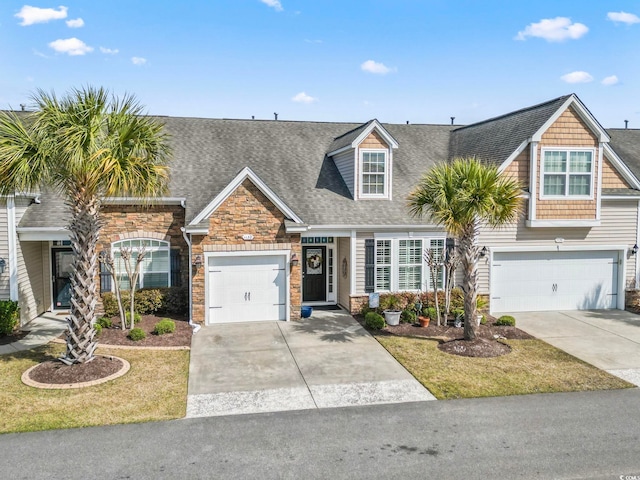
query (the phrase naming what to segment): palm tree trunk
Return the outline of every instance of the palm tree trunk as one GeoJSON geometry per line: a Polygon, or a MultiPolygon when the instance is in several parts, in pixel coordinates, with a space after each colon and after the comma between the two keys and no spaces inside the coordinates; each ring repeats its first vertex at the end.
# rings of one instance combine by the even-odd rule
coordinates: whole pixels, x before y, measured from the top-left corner
{"type": "Polygon", "coordinates": [[[72,293],[71,298],[70,315],[67,319],[68,327],[66,342],[67,346],[65,355],[59,359],[66,364],[87,363],[95,358],[94,353],[97,346],[94,327],[95,317],[95,310],[98,297],[96,279],[98,271],[98,260],[96,249],[99,232],[99,200],[91,195],[83,195],[83,190],[79,189],[70,199],[71,219],[69,226],[71,244],[74,254],[74,260],[72,268],[71,283],[72,293]]]}
{"type": "Polygon", "coordinates": [[[477,230],[475,225],[469,225],[460,237],[458,251],[461,257],[461,265],[463,272],[464,304],[465,319],[464,320],[464,339],[470,341],[476,339],[477,297],[477,261],[478,257],[477,238],[477,230]]]}

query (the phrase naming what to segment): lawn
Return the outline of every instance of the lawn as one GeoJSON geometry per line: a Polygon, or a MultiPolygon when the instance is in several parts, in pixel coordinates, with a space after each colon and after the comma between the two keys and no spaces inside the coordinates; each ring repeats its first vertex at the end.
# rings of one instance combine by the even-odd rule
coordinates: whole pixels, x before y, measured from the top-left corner
{"type": "Polygon", "coordinates": [[[410,337],[375,335],[376,339],[421,383],[438,399],[445,399],[516,395],[536,393],[563,392],[631,388],[633,385],[594,367],[540,340],[504,340],[512,349],[511,353],[500,357],[488,358],[472,358],[453,355],[442,352],[437,348],[438,342],[432,339],[410,337]]]}
{"type": "Polygon", "coordinates": [[[45,359],[58,356],[65,348],[60,345],[48,345],[35,350],[0,356],[0,433],[80,427],[165,420],[185,417],[189,364],[189,351],[118,350],[99,347],[98,354],[111,354],[128,360],[132,367],[126,375],[110,382],[87,388],[64,390],[46,390],[29,387],[23,384],[20,379],[24,371],[45,359]]]}

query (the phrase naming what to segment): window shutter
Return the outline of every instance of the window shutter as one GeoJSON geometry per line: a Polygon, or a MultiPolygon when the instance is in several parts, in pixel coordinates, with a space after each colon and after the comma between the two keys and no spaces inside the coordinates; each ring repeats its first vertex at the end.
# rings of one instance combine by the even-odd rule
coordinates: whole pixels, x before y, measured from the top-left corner
{"type": "Polygon", "coordinates": [[[375,239],[365,239],[365,292],[368,293],[374,292],[375,288],[375,239]]]}
{"type": "Polygon", "coordinates": [[[111,292],[112,288],[111,281],[111,275],[104,264],[104,263],[100,262],[100,289],[101,293],[111,292]]]}
{"type": "Polygon", "coordinates": [[[171,286],[181,287],[181,280],[181,258],[179,249],[170,249],[170,262],[171,282],[171,286]]]}

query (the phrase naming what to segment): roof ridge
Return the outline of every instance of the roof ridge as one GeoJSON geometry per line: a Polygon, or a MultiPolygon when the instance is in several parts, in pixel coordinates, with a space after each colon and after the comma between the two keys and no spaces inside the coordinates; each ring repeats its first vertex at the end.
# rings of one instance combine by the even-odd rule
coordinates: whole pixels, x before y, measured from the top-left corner
{"type": "Polygon", "coordinates": [[[565,100],[574,95],[574,93],[562,96],[531,106],[523,108],[504,114],[474,123],[462,126],[454,130],[455,132],[472,127],[493,122],[499,120],[512,116],[526,112],[546,106],[560,100],[565,100]]]}

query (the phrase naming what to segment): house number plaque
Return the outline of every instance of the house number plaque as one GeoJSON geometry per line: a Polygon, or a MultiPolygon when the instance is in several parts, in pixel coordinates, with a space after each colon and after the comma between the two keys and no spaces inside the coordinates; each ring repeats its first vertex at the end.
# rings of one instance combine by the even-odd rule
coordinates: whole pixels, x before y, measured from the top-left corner
{"type": "Polygon", "coordinates": [[[254,236],[251,234],[243,234],[242,237],[242,239],[246,241],[250,241],[254,239],[254,236]]]}

